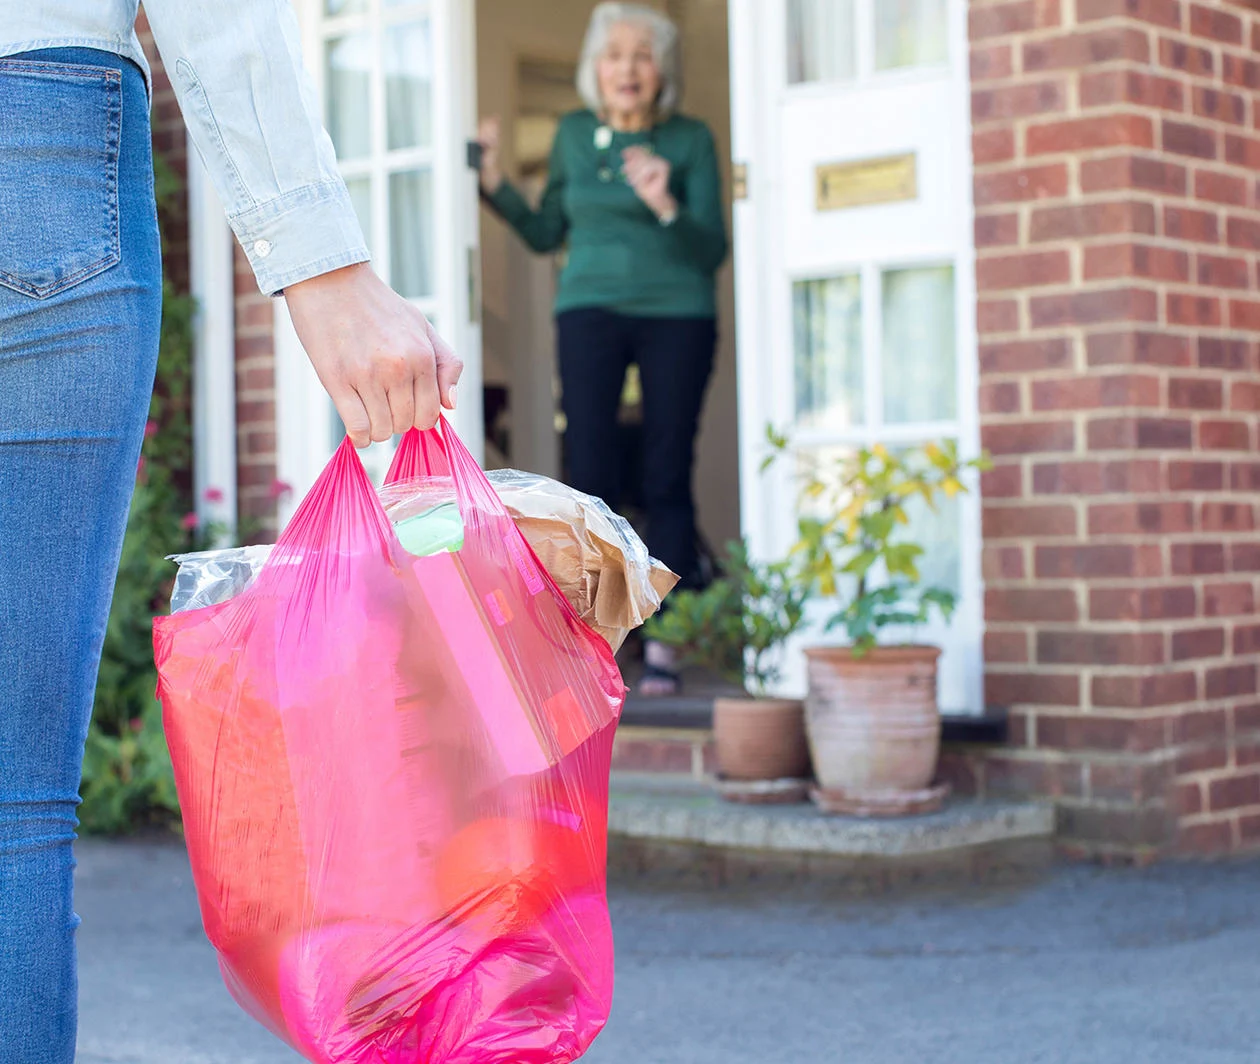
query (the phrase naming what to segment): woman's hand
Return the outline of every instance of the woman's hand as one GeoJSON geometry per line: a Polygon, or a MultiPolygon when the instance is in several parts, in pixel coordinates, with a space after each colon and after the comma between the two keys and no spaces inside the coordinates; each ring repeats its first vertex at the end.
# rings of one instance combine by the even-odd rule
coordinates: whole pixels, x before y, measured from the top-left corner
{"type": "Polygon", "coordinates": [[[331,397],[354,445],[361,448],[415,427],[428,430],[437,423],[441,407],[454,410],[456,387],[463,365],[418,309],[390,289],[365,262],[335,270],[287,287],[284,294],[296,332],[323,385],[331,397]]]}
{"type": "Polygon", "coordinates": [[[639,197],[659,218],[669,216],[677,212],[677,203],[669,192],[670,164],[665,158],[650,151],[645,147],[636,145],[625,149],[622,154],[625,174],[628,182],[639,197]]]}
{"type": "Polygon", "coordinates": [[[501,168],[500,151],[500,135],[501,131],[500,120],[496,115],[481,119],[478,129],[477,141],[482,148],[482,155],[479,178],[482,189],[488,195],[492,195],[499,189],[504,179],[501,168]]]}

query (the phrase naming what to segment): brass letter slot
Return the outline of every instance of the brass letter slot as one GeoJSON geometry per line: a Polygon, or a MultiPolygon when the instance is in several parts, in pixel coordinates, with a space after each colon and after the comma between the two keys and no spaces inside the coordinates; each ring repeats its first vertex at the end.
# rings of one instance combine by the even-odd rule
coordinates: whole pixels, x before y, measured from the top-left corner
{"type": "Polygon", "coordinates": [[[916,156],[912,153],[844,163],[821,164],[816,167],[816,207],[818,211],[830,211],[917,199],[917,173],[916,156]]]}

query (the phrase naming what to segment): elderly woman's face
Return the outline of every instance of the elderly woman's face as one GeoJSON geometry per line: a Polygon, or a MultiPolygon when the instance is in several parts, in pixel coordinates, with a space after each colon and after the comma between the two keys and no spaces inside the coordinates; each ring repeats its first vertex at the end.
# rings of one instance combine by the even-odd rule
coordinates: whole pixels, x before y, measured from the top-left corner
{"type": "Polygon", "coordinates": [[[621,113],[637,113],[649,111],[654,105],[661,88],[661,74],[654,55],[651,29],[647,26],[629,22],[615,23],[611,28],[607,44],[598,61],[597,67],[600,95],[606,109],[621,113]]]}

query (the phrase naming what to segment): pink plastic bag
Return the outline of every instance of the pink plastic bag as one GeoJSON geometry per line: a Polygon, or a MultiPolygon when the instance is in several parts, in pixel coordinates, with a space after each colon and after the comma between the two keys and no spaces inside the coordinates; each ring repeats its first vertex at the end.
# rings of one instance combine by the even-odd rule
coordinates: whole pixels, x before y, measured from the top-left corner
{"type": "Polygon", "coordinates": [[[401,548],[351,445],[345,442],[299,508],[254,584],[226,603],[161,618],[154,624],[159,688],[203,919],[230,992],[248,1012],[316,1063],[333,1064],[563,1064],[579,1058],[605,1024],[611,1006],[613,949],[605,893],[607,799],[612,742],[625,691],[607,644],[582,625],[525,543],[484,476],[450,429],[406,436],[389,478],[453,476],[465,532],[462,550],[416,558],[401,548]]]}

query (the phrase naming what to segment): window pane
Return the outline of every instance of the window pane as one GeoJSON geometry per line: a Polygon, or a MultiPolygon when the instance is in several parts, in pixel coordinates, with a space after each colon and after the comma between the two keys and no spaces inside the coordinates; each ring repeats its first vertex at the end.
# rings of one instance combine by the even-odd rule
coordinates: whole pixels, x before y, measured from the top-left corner
{"type": "Polygon", "coordinates": [[[794,84],[807,82],[851,80],[855,75],[854,0],[788,0],[788,82],[794,84]]]}
{"type": "Polygon", "coordinates": [[[898,424],[954,419],[956,411],[954,279],[952,266],[884,272],[882,290],[884,422],[898,424]]]}
{"type": "Polygon", "coordinates": [[[879,0],[875,5],[875,25],[876,69],[888,69],[945,62],[948,57],[947,22],[947,0],[879,0]]]}
{"type": "Polygon", "coordinates": [[[369,177],[359,177],[346,180],[346,184],[354,210],[362,228],[370,250],[372,242],[371,183],[369,177]]]}
{"type": "Polygon", "coordinates": [[[861,284],[857,274],[821,280],[797,282],[793,285],[795,360],[796,421],[800,427],[836,431],[863,424],[863,380],[861,334],[861,284]]]}
{"type": "Polygon", "coordinates": [[[430,170],[422,169],[391,174],[389,179],[390,283],[405,298],[420,298],[433,294],[433,273],[431,238],[433,226],[432,177],[430,170]]]}
{"type": "Polygon", "coordinates": [[[387,141],[389,150],[430,145],[432,138],[432,46],[429,21],[425,20],[390,26],[386,28],[384,65],[387,112],[387,141]]]}
{"type": "Polygon", "coordinates": [[[906,508],[910,521],[904,540],[918,544],[925,550],[917,562],[923,588],[940,588],[958,595],[961,590],[961,538],[959,497],[950,498],[940,497],[935,501],[936,511],[931,510],[920,497],[914,497],[907,501],[906,508]]]}
{"type": "Polygon", "coordinates": [[[324,7],[326,16],[333,16],[362,13],[368,11],[368,0],[325,0],[324,7]]]}
{"type": "Polygon", "coordinates": [[[327,127],[339,159],[345,160],[366,157],[371,150],[370,92],[371,38],[365,32],[327,41],[325,51],[325,64],[327,127]]]}

